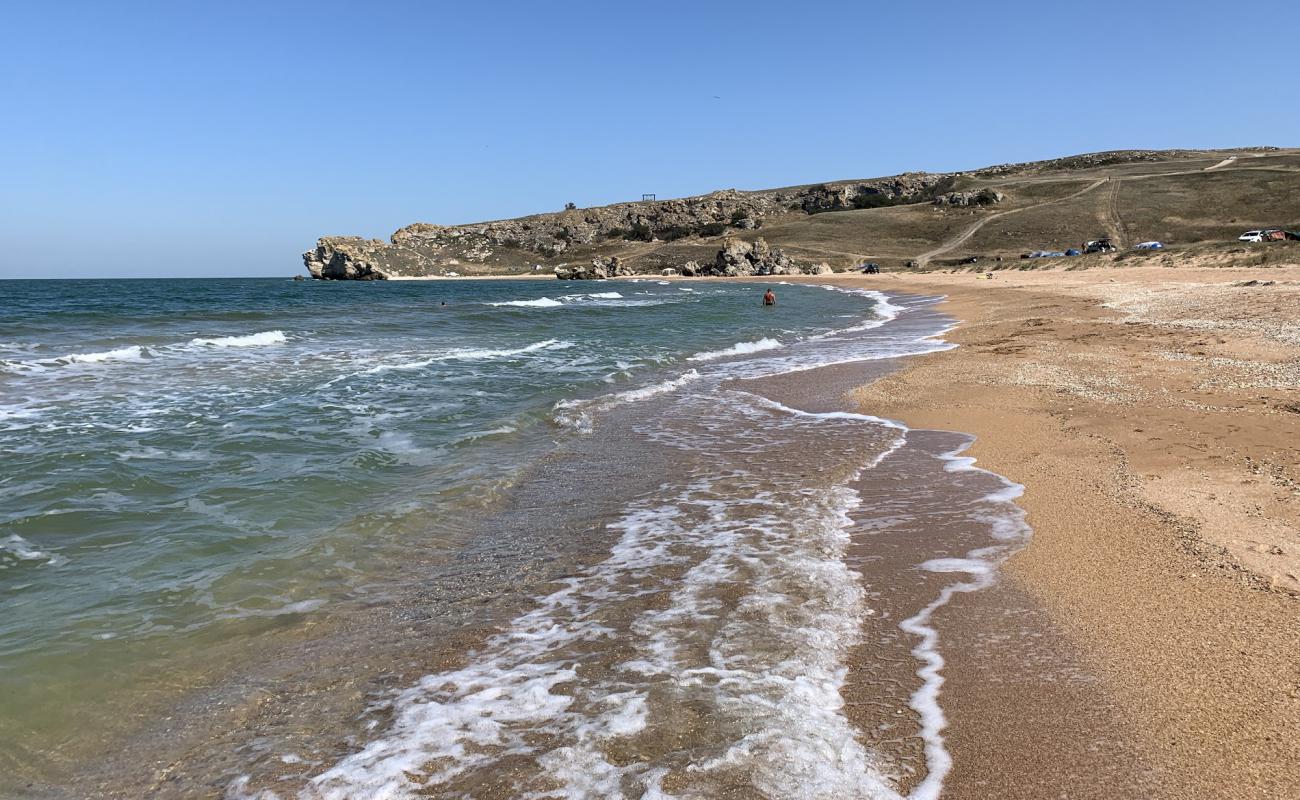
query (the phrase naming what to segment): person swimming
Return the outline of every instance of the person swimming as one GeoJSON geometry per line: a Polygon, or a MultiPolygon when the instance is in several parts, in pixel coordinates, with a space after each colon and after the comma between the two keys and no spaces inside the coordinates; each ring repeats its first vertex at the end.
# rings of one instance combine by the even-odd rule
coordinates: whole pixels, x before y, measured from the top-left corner
{"type": "Polygon", "coordinates": [[[763,296],[763,306],[776,306],[776,294],[769,288],[763,296]]]}

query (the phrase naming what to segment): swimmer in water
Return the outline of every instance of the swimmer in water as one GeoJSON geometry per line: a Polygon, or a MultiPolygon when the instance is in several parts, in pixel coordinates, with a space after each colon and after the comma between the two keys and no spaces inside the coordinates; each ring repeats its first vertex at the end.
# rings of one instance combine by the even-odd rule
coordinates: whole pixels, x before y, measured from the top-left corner
{"type": "Polygon", "coordinates": [[[769,288],[763,296],[763,306],[776,306],[776,297],[774,292],[769,288]]]}

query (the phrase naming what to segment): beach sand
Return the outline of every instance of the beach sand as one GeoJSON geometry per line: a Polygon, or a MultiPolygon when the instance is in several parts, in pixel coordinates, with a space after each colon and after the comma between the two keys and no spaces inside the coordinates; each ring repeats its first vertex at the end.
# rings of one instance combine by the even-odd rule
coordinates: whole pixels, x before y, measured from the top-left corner
{"type": "Polygon", "coordinates": [[[1300,266],[1262,270],[1142,268],[1083,271],[1005,271],[988,280],[973,273],[834,277],[839,285],[948,296],[941,309],[962,321],[947,337],[961,348],[904,361],[902,369],[853,392],[863,411],[901,420],[910,426],[968,432],[979,438],[969,452],[982,466],[1027,486],[1022,502],[1034,531],[1031,544],[1005,563],[997,588],[958,597],[935,617],[948,661],[942,703],[949,717],[948,739],[955,763],[943,797],[1300,798],[1300,444],[1300,266]]]}

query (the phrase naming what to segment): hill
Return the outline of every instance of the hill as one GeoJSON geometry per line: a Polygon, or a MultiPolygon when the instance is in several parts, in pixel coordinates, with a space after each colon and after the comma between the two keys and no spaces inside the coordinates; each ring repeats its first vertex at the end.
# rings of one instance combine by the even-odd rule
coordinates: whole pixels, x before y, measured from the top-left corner
{"type": "Polygon", "coordinates": [[[360,280],[486,274],[549,274],[553,269],[617,256],[623,270],[652,272],[693,262],[711,263],[728,237],[754,243],[759,238],[797,264],[825,263],[843,270],[871,260],[887,269],[951,267],[972,256],[1008,267],[1024,252],[1078,247],[1086,240],[1108,235],[1121,251],[1116,255],[1088,257],[1086,264],[1134,257],[1128,250],[1138,242],[1157,240],[1177,249],[1192,247],[1220,258],[1257,258],[1234,241],[1243,230],[1260,227],[1300,227],[1300,149],[1250,148],[1214,151],[1170,150],[1115,151],[952,173],[917,173],[753,191],[725,190],[690,198],[625,203],[449,227],[419,223],[396,230],[389,242],[351,237],[323,237],[303,259],[313,277],[360,280]]]}

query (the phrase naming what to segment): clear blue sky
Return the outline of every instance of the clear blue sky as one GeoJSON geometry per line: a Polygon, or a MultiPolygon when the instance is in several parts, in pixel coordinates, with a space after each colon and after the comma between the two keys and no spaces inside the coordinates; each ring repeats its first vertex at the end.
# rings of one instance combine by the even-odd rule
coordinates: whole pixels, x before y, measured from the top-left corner
{"type": "Polygon", "coordinates": [[[23,2],[7,0],[0,13],[0,277],[286,275],[302,271],[299,254],[325,233],[384,237],[409,222],[457,223],[635,198],[648,191],[663,197],[925,170],[941,171],[1108,149],[1300,144],[1300,111],[1294,102],[1295,54],[1277,32],[1297,19],[1292,2],[1233,4],[1201,2],[833,2],[820,3],[414,2],[23,2]]]}

